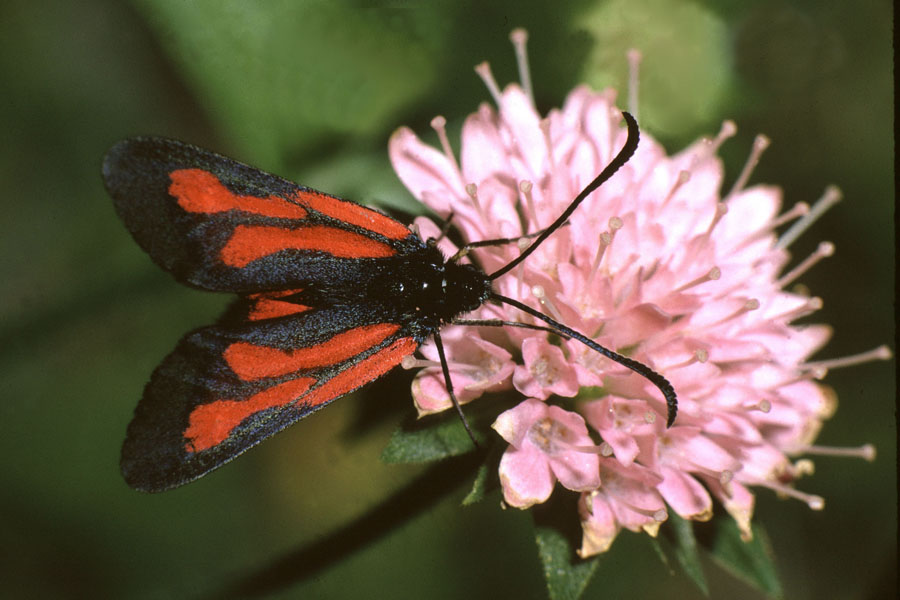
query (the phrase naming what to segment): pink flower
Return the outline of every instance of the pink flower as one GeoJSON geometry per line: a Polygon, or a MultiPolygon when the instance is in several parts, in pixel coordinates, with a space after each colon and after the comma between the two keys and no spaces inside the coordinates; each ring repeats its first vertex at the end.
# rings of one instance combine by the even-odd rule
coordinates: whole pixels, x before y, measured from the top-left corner
{"type": "MultiPolygon", "coordinates": [[[[781,191],[769,185],[745,186],[751,170],[769,141],[759,136],[747,166],[732,189],[722,194],[723,167],[716,150],[735,130],[726,122],[716,139],[702,140],[671,156],[644,130],[635,156],[580,206],[569,220],[518,268],[495,281],[497,291],[533,306],[608,347],[649,365],[672,382],[680,400],[675,426],[666,428],[666,404],[654,384],[571,340],[551,345],[545,332],[515,328],[444,328],[453,385],[463,403],[487,392],[512,387],[529,398],[499,417],[494,427],[510,445],[499,466],[505,500],[511,506],[526,507],[547,499],[557,478],[568,489],[581,490],[585,556],[606,550],[621,528],[655,533],[668,507],[686,519],[709,520],[717,497],[749,538],[754,487],[766,487],[821,508],[823,499],[796,491],[790,484],[810,468],[807,458],[792,464],[792,456],[820,451],[810,444],[834,408],[834,400],[816,380],[842,361],[811,363],[808,358],[828,341],[829,327],[792,323],[816,311],[822,301],[784,288],[834,248],[825,242],[817,253],[786,274],[789,243],[840,195],[831,187],[815,208],[800,204],[780,215],[781,191]],[[577,414],[540,402],[578,395],[577,414]],[[774,229],[798,217],[798,221],[779,238],[774,229]],[[600,444],[590,438],[585,421],[600,444]]],[[[540,117],[528,90],[513,84],[500,92],[486,64],[476,67],[494,97],[498,110],[484,104],[463,123],[460,164],[453,154],[440,117],[433,121],[443,150],[424,145],[410,129],[399,129],[390,140],[390,155],[398,175],[415,196],[444,218],[450,214],[466,242],[531,234],[550,224],[617,153],[627,137],[613,89],[597,93],[583,86],[571,91],[562,108],[540,117]]],[[[412,389],[422,413],[450,407],[438,366],[420,370],[412,389]]],[[[519,255],[520,247],[510,244],[475,250],[478,261],[489,274],[519,255]]],[[[508,306],[486,305],[465,318],[534,322],[531,318],[508,306]]],[[[417,221],[424,236],[436,236],[438,228],[425,218],[417,221]]],[[[524,32],[513,33],[524,75],[524,32]]],[[[887,355],[883,348],[846,362],[887,355]]],[[[448,256],[456,250],[445,238],[439,243],[448,256]]],[[[422,354],[436,361],[436,352],[426,344],[422,354]]],[[[869,456],[870,447],[849,452],[869,456]]]]}
{"type": "Polygon", "coordinates": [[[550,497],[556,479],[567,489],[577,491],[588,491],[600,486],[599,456],[582,450],[578,447],[589,447],[593,445],[583,418],[579,415],[534,399],[528,399],[499,415],[492,427],[511,445],[501,458],[499,474],[506,502],[518,508],[525,508],[545,501],[550,497]]]}

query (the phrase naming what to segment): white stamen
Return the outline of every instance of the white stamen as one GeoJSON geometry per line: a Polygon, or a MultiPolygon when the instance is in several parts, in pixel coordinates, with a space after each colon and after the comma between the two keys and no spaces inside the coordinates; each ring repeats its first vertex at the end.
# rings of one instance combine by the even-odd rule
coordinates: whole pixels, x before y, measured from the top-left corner
{"type": "Polygon", "coordinates": [[[487,218],[485,217],[485,213],[479,199],[477,189],[477,185],[474,183],[469,183],[465,185],[465,191],[472,201],[475,207],[479,214],[482,218],[484,222],[488,222],[487,218]]]}
{"type": "Polygon", "coordinates": [[[719,132],[716,137],[712,142],[712,152],[717,153],[722,144],[728,139],[734,136],[737,132],[737,127],[734,121],[725,120],[722,125],[719,132]]]}
{"type": "Polygon", "coordinates": [[[534,225],[537,229],[537,215],[532,194],[533,184],[527,180],[523,180],[519,182],[518,188],[525,199],[525,204],[527,211],[526,217],[528,221],[526,225],[526,232],[530,231],[527,225],[534,225]]]}
{"type": "Polygon", "coordinates": [[[858,354],[840,358],[808,362],[804,366],[804,368],[818,367],[827,369],[853,366],[876,360],[889,360],[892,356],[892,352],[886,345],[882,345],[874,349],[858,354]]]}
{"type": "Polygon", "coordinates": [[[827,374],[827,369],[817,368],[804,371],[799,371],[792,377],[787,379],[781,380],[776,384],[771,385],[769,389],[776,389],[794,384],[800,382],[815,380],[822,380],[827,374]]]}
{"type": "Polygon", "coordinates": [[[783,249],[788,247],[823,214],[831,207],[842,199],[842,191],[836,186],[830,185],[826,189],[823,195],[813,206],[808,213],[790,227],[779,239],[775,247],[783,249]]]}
{"type": "Polygon", "coordinates": [[[689,166],[689,170],[693,170],[696,166],[715,156],[723,142],[737,133],[737,125],[732,121],[728,120],[723,122],[719,132],[714,139],[702,138],[699,143],[699,148],[692,158],[691,162],[689,166]]]}
{"type": "Polygon", "coordinates": [[[803,304],[792,310],[786,311],[780,314],[771,316],[769,320],[784,320],[785,322],[789,322],[811,314],[819,310],[821,310],[824,304],[822,299],[819,297],[811,297],[803,304]]]}
{"type": "Polygon", "coordinates": [[[629,70],[628,89],[628,108],[630,113],[634,116],[636,120],[639,120],[639,101],[639,82],[640,66],[642,59],[642,53],[636,49],[630,49],[627,53],[627,58],[629,70]]]}
{"type": "Polygon", "coordinates": [[[605,441],[601,443],[601,456],[610,457],[614,455],[614,450],[612,446],[607,442],[605,441]]]}
{"type": "Polygon", "coordinates": [[[751,484],[766,487],[774,491],[780,495],[782,495],[803,501],[813,510],[823,510],[826,501],[820,496],[807,494],[799,491],[794,488],[772,481],[750,481],[751,484]]]}
{"type": "Polygon", "coordinates": [[[802,217],[808,214],[810,210],[810,206],[804,202],[797,202],[792,208],[774,219],[771,224],[772,227],[778,227],[795,218],[802,217]]]}
{"type": "Polygon", "coordinates": [[[690,181],[691,177],[691,172],[687,170],[680,170],[675,181],[666,197],[662,203],[664,207],[683,185],[690,181]]]}
{"type": "Polygon", "coordinates": [[[772,406],[770,400],[763,399],[756,403],[743,405],[743,409],[750,411],[758,411],[766,414],[770,412],[772,406]]]}
{"type": "Polygon", "coordinates": [[[717,267],[712,267],[706,274],[678,287],[674,291],[674,293],[682,292],[688,289],[709,281],[718,280],[721,276],[721,270],[717,267]]]}
{"type": "Polygon", "coordinates": [[[752,298],[746,301],[741,307],[731,314],[709,325],[710,326],[720,325],[737,318],[751,311],[757,310],[760,306],[759,300],[752,298]]]}
{"type": "Polygon", "coordinates": [[[649,424],[653,424],[657,418],[657,414],[655,412],[648,410],[644,415],[644,419],[645,423],[649,424]]]}
{"type": "Polygon", "coordinates": [[[500,90],[492,73],[489,62],[485,61],[475,66],[476,73],[480,76],[494,100],[495,104],[499,107],[501,104],[502,95],[500,90]]]}
{"type": "Polygon", "coordinates": [[[756,136],[752,148],[751,153],[746,162],[739,176],[726,196],[728,198],[743,190],[753,171],[758,164],[762,154],[770,144],[770,139],[766,136],[761,134],[756,136]]]}
{"type": "Polygon", "coordinates": [[[446,121],[445,117],[438,115],[431,120],[430,125],[436,132],[438,136],[445,156],[462,179],[462,175],[457,160],[454,154],[447,135],[446,128],[446,121]]]}
{"type": "Polygon", "coordinates": [[[698,363],[704,363],[709,359],[708,351],[704,349],[697,349],[691,354],[689,358],[681,362],[666,366],[662,371],[669,371],[673,369],[682,368],[698,363]]]}
{"type": "Polygon", "coordinates": [[[400,364],[403,369],[407,370],[431,367],[440,367],[440,362],[424,359],[419,359],[411,355],[408,355],[403,357],[400,364]]]}
{"type": "Polygon", "coordinates": [[[556,169],[555,159],[553,151],[553,147],[550,130],[551,123],[549,118],[544,118],[540,120],[539,125],[545,145],[549,164],[549,172],[551,176],[555,175],[556,169]]]}
{"type": "Polygon", "coordinates": [[[809,212],[810,208],[808,204],[803,202],[798,202],[789,210],[769,222],[764,226],[751,235],[744,239],[738,248],[743,248],[761,238],[769,235],[778,227],[796,218],[805,216],[809,212]]]}
{"type": "Polygon", "coordinates": [[[527,43],[528,35],[526,30],[522,28],[516,28],[510,34],[510,41],[513,43],[516,57],[520,81],[523,90],[534,106],[534,101],[527,51],[527,43]]]}
{"type": "Polygon", "coordinates": [[[533,295],[543,307],[547,309],[555,319],[562,321],[563,319],[552,301],[547,297],[543,287],[539,285],[533,286],[531,291],[533,295]]]}
{"type": "Polygon", "coordinates": [[[786,274],[777,280],[776,284],[779,288],[783,288],[795,280],[807,271],[822,259],[833,255],[835,250],[834,244],[827,241],[822,241],[818,246],[816,250],[799,264],[786,274]]]}
{"type": "Polygon", "coordinates": [[[715,227],[721,220],[728,211],[728,205],[723,202],[719,202],[716,206],[715,213],[711,222],[706,232],[705,231],[706,235],[710,235],[715,227]]]}
{"type": "Polygon", "coordinates": [[[858,447],[845,448],[839,447],[818,446],[814,445],[804,446],[791,450],[791,454],[809,454],[821,456],[861,458],[869,462],[875,461],[876,455],[876,450],[873,444],[865,444],[858,447]]]}
{"type": "Polygon", "coordinates": [[[609,231],[600,234],[598,247],[587,278],[585,284],[584,294],[586,294],[588,290],[591,286],[596,274],[599,270],[603,257],[614,239],[616,232],[624,226],[622,219],[615,216],[608,220],[609,231]]]}

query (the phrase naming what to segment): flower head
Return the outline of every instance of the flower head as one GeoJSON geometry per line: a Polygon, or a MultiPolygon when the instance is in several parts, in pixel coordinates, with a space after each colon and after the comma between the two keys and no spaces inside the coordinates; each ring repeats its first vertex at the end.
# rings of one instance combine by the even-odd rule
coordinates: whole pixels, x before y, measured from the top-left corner
{"type": "MultiPolygon", "coordinates": [[[[485,392],[514,387],[527,399],[498,418],[494,427],[510,445],[499,466],[505,501],[521,508],[546,500],[557,478],[567,488],[584,492],[580,510],[584,529],[583,556],[605,551],[621,527],[655,533],[668,507],[686,519],[706,520],[712,513],[715,496],[749,537],[755,485],[800,497],[816,509],[823,501],[796,491],[788,484],[807,469],[788,457],[808,451],[822,423],[834,410],[834,398],[817,380],[825,370],[807,360],[831,335],[827,326],[792,324],[817,309],[821,300],[784,289],[814,260],[784,275],[790,240],[811,222],[809,206],[801,204],[779,216],[781,191],[768,185],[745,187],[750,170],[769,141],[759,136],[747,168],[732,189],[722,194],[723,169],[716,150],[736,129],[727,121],[716,139],[703,139],[671,157],[646,131],[633,158],[585,201],[567,222],[517,268],[493,282],[499,293],[527,303],[607,347],[651,366],[671,381],[680,398],[676,425],[666,428],[666,404],[653,383],[572,340],[553,341],[543,330],[488,327],[446,328],[444,337],[453,383],[461,402],[470,402],[485,392]],[[779,239],[774,229],[797,217],[804,217],[779,239]],[[562,408],[545,402],[577,396],[562,408]]],[[[409,129],[399,129],[391,139],[390,153],[396,172],[413,194],[442,217],[450,215],[465,241],[515,237],[537,232],[551,223],[618,152],[627,137],[614,92],[575,88],[562,106],[543,117],[537,112],[527,84],[499,90],[486,63],[476,68],[492,92],[497,109],[485,104],[463,124],[460,163],[454,157],[440,117],[433,122],[443,146],[440,151],[425,144],[409,129]]],[[[434,412],[451,406],[439,368],[420,370],[412,389],[420,412],[434,412]]],[[[516,244],[474,250],[487,273],[500,268],[522,251],[516,244]]],[[[534,322],[510,306],[484,305],[471,318],[534,322]]],[[[425,218],[417,221],[423,235],[437,237],[438,228],[425,218]]],[[[520,56],[524,56],[524,33],[513,34],[520,56]]],[[[439,243],[448,256],[457,250],[446,238],[439,243]]],[[[436,361],[435,349],[427,344],[421,352],[436,361]]],[[[823,202],[834,202],[838,192],[829,189],[823,202]]]]}

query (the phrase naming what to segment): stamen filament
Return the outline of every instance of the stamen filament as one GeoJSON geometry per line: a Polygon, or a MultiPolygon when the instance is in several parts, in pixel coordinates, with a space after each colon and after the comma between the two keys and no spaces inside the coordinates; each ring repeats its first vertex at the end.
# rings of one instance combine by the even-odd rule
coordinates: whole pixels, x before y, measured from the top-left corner
{"type": "Polygon", "coordinates": [[[532,294],[538,301],[541,305],[547,309],[555,319],[562,321],[561,316],[555,305],[547,296],[543,287],[539,285],[532,286],[532,294]]]}
{"type": "Polygon", "coordinates": [[[712,267],[706,274],[676,288],[673,292],[674,293],[682,292],[688,289],[709,281],[718,280],[721,276],[721,270],[717,267],[712,267]]]}
{"type": "Polygon", "coordinates": [[[510,39],[514,46],[521,87],[534,106],[534,100],[528,60],[527,47],[527,41],[528,37],[526,29],[521,28],[516,28],[510,34],[510,39]]]}
{"type": "Polygon", "coordinates": [[[835,250],[834,244],[827,241],[823,241],[818,246],[816,250],[799,264],[775,282],[778,287],[782,288],[794,281],[822,259],[833,255],[835,250]]]}
{"type": "Polygon", "coordinates": [[[770,144],[770,140],[767,136],[760,134],[754,140],[751,152],[739,176],[726,196],[726,199],[731,197],[742,190],[743,190],[753,171],[758,164],[762,154],[770,144]]]}
{"type": "Polygon", "coordinates": [[[752,485],[757,485],[768,488],[779,494],[803,501],[813,510],[823,510],[825,505],[825,500],[820,496],[808,494],[799,491],[794,488],[776,482],[765,480],[754,480],[746,482],[752,485]]]}
{"type": "Polygon", "coordinates": [[[809,212],[787,230],[778,240],[776,247],[782,249],[789,247],[796,239],[830,208],[842,199],[842,192],[837,186],[831,185],[826,188],[822,196],[813,206],[809,212]]]}
{"type": "Polygon", "coordinates": [[[666,197],[662,202],[662,206],[665,206],[683,185],[690,181],[691,177],[691,172],[687,170],[680,170],[675,182],[670,189],[666,197]]]}
{"type": "Polygon", "coordinates": [[[438,115],[431,120],[430,125],[436,132],[439,138],[440,143],[445,156],[451,163],[458,174],[462,177],[462,175],[455,154],[454,154],[446,132],[446,118],[442,116],[438,115]]]}
{"type": "Polygon", "coordinates": [[[846,448],[838,447],[818,446],[814,445],[804,446],[791,450],[791,454],[809,454],[821,456],[861,458],[869,462],[875,461],[876,455],[876,450],[873,444],[868,443],[857,447],[846,448]]]}
{"type": "Polygon", "coordinates": [[[475,66],[475,71],[483,81],[498,108],[501,104],[502,95],[498,85],[492,73],[489,62],[485,61],[475,66]]]}
{"type": "Polygon", "coordinates": [[[852,366],[876,360],[889,360],[892,356],[892,352],[886,345],[882,345],[874,349],[858,354],[840,358],[816,361],[806,362],[803,368],[811,368],[815,367],[828,369],[852,366]]]}
{"type": "MultiPolygon", "coordinates": [[[[525,225],[532,224],[536,229],[538,228],[537,219],[537,214],[535,208],[532,192],[533,186],[532,182],[525,180],[521,180],[518,187],[524,197],[526,206],[529,223],[525,225]]],[[[527,233],[530,231],[530,227],[526,227],[524,232],[527,233]]]]}

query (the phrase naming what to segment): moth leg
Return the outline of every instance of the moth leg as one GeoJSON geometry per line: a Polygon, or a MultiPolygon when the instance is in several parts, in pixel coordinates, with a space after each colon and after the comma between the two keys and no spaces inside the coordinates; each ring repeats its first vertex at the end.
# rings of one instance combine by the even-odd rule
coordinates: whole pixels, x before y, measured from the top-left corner
{"type": "Polygon", "coordinates": [[[433,335],[434,342],[437,349],[447,390],[451,400],[462,422],[467,433],[476,449],[481,449],[474,435],[464,414],[460,404],[454,393],[451,379],[443,345],[439,331],[436,330],[433,335]]]}

